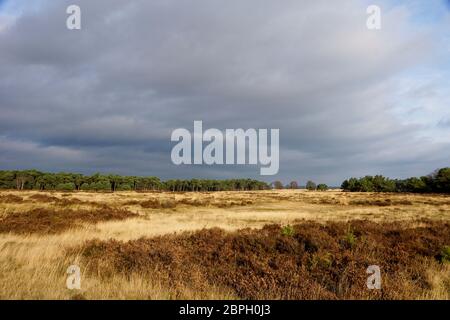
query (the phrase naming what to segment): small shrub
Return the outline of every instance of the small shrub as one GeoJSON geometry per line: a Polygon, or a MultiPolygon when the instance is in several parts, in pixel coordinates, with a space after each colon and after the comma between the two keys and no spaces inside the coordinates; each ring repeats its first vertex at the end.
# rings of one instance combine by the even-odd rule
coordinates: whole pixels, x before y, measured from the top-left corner
{"type": "Polygon", "coordinates": [[[444,246],[442,250],[441,249],[440,257],[440,261],[443,263],[450,263],[450,246],[444,246]]]}
{"type": "Polygon", "coordinates": [[[291,237],[295,234],[295,230],[294,229],[291,225],[287,225],[282,228],[282,235],[291,237]]]}
{"type": "Polygon", "coordinates": [[[327,269],[331,267],[333,262],[333,258],[331,254],[327,252],[323,253],[316,253],[312,254],[308,262],[308,267],[311,271],[317,268],[323,268],[327,269]]]}
{"type": "Polygon", "coordinates": [[[349,229],[346,234],[344,238],[345,245],[350,248],[353,248],[355,246],[357,239],[356,235],[355,235],[351,229],[349,229]]]}

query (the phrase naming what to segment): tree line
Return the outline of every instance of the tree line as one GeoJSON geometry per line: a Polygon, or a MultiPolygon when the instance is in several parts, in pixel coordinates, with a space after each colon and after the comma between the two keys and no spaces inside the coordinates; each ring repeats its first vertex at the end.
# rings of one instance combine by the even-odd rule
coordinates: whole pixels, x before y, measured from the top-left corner
{"type": "Polygon", "coordinates": [[[181,179],[163,181],[156,177],[123,176],[111,174],[106,175],[98,173],[91,175],[86,175],[75,173],[52,173],[42,172],[35,170],[12,170],[8,171],[0,171],[0,189],[35,190],[55,190],[70,191],[74,190],[107,191],[164,191],[182,192],[193,191],[231,191],[260,190],[269,189],[270,187],[267,183],[251,179],[233,179],[221,180],[199,179],[179,180],[181,179]]]}
{"type": "MultiPolygon", "coordinates": [[[[199,179],[174,179],[163,181],[157,177],[123,176],[112,174],[100,174],[86,175],[75,173],[50,173],[33,170],[0,170],[0,189],[35,190],[53,190],[70,191],[74,190],[101,191],[170,191],[177,192],[200,191],[238,191],[276,189],[297,189],[301,188],[296,181],[292,181],[287,186],[280,181],[276,181],[270,184],[252,179],[233,179],[221,180],[199,179]]],[[[344,181],[341,186],[344,191],[355,192],[401,192],[424,193],[450,193],[450,167],[437,169],[430,175],[405,179],[391,179],[380,175],[357,178],[351,178],[344,181]]],[[[312,181],[307,181],[305,188],[309,190],[327,191],[329,187],[325,184],[317,184],[312,181]]]]}
{"type": "Polygon", "coordinates": [[[298,182],[296,181],[292,181],[288,184],[284,186],[282,182],[278,180],[272,183],[271,186],[274,189],[306,189],[312,191],[316,191],[314,190],[321,191],[326,191],[329,189],[328,185],[324,184],[325,183],[317,184],[310,180],[308,180],[305,186],[299,186],[298,182]]]}
{"type": "Polygon", "coordinates": [[[367,176],[360,178],[350,178],[342,183],[341,187],[344,191],[355,192],[401,192],[424,193],[450,193],[450,167],[442,168],[435,171],[430,175],[419,177],[413,177],[405,179],[391,179],[381,175],[371,176],[367,176]]]}

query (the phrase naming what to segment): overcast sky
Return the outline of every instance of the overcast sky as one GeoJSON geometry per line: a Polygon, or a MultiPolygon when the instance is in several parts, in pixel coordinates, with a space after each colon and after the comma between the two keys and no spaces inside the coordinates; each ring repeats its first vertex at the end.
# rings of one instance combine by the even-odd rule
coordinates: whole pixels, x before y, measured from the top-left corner
{"type": "Polygon", "coordinates": [[[450,5],[444,0],[388,1],[214,0],[70,0],[0,0],[0,169],[19,169],[34,168],[47,171],[71,171],[89,174],[96,172],[136,175],[155,175],[164,179],[200,177],[209,178],[251,177],[269,181],[279,179],[285,182],[297,180],[303,185],[307,179],[338,186],[346,177],[373,174],[402,177],[428,174],[436,168],[450,165],[450,5]],[[194,120],[202,120],[204,128],[280,128],[280,168],[278,176],[260,177],[258,166],[174,166],[170,160],[171,132],[180,126],[192,130],[194,120]],[[76,31],[66,29],[66,7],[71,4],[80,5],[82,12],[82,30],[76,31]],[[366,9],[369,4],[378,4],[382,10],[382,30],[368,30],[366,9]]]}

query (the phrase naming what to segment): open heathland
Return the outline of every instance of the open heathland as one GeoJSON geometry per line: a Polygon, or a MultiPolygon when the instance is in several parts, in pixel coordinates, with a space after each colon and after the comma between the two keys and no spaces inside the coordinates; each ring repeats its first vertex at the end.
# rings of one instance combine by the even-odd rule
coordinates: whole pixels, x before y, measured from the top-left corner
{"type": "Polygon", "coordinates": [[[322,192],[300,190],[213,192],[119,192],[111,193],[77,192],[0,191],[0,299],[304,299],[450,299],[450,196],[434,194],[364,193],[345,193],[337,190],[322,192]],[[67,269],[73,263],[81,267],[81,290],[70,290],[66,287],[67,269]],[[382,290],[368,290],[366,268],[371,265],[380,266],[382,280],[382,290]]]}

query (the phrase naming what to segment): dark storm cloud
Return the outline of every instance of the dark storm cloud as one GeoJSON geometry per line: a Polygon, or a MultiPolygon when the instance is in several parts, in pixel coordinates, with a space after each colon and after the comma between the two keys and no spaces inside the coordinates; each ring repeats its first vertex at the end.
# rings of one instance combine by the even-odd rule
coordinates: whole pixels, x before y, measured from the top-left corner
{"type": "Polygon", "coordinates": [[[444,145],[419,137],[420,127],[402,122],[390,112],[396,75],[414,66],[431,60],[435,44],[432,36],[409,29],[408,20],[403,10],[393,10],[386,14],[382,30],[374,32],[365,28],[365,7],[358,1],[335,3],[328,1],[215,1],[165,1],[79,0],[82,11],[82,31],[70,31],[65,28],[65,9],[72,1],[46,1],[39,7],[18,17],[14,25],[0,32],[0,157],[2,168],[33,167],[50,170],[106,171],[127,174],[153,174],[163,177],[212,177],[257,176],[258,168],[189,166],[176,168],[170,161],[170,133],[178,127],[192,128],[193,120],[203,120],[204,128],[281,128],[280,176],[267,178],[300,179],[312,178],[333,184],[339,183],[344,177],[379,172],[393,176],[423,174],[445,164],[450,152],[442,153],[444,145]]]}

